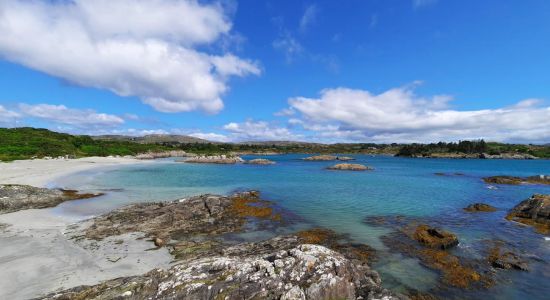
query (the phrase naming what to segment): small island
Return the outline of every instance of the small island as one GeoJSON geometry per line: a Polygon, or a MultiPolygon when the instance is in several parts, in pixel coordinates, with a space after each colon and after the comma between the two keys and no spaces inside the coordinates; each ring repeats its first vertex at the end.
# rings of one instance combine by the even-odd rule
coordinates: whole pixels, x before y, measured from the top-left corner
{"type": "Polygon", "coordinates": [[[327,169],[330,170],[341,170],[356,171],[360,171],[375,170],[372,167],[359,164],[354,164],[344,163],[340,163],[342,164],[337,164],[333,166],[328,167],[327,169]]]}
{"type": "Polygon", "coordinates": [[[271,165],[275,164],[275,162],[268,159],[251,159],[253,160],[246,161],[245,164],[260,165],[271,165]]]}

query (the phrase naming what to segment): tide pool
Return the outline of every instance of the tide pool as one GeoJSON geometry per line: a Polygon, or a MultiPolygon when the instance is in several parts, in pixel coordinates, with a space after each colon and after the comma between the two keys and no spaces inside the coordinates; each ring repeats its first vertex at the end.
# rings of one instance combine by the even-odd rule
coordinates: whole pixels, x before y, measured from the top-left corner
{"type": "MultiPolygon", "coordinates": [[[[379,237],[390,232],[387,228],[369,226],[364,223],[365,217],[395,215],[432,219],[458,235],[461,242],[455,253],[481,257],[479,242],[488,239],[500,239],[512,242],[530,255],[536,256],[539,260],[533,260],[531,272],[502,271],[502,280],[495,287],[480,291],[446,291],[445,297],[467,298],[512,299],[523,297],[530,299],[546,299],[550,292],[550,242],[531,230],[504,220],[505,213],[515,205],[535,193],[550,194],[550,186],[534,185],[508,186],[504,185],[492,186],[483,183],[481,177],[497,175],[527,176],[550,173],[550,160],[483,160],[449,159],[418,159],[357,155],[355,162],[375,167],[374,171],[359,172],[326,170],[333,162],[314,162],[300,160],[307,155],[292,155],[266,156],[278,164],[266,166],[240,164],[232,165],[186,164],[169,160],[77,174],[57,181],[55,185],[86,190],[103,191],[108,194],[99,198],[67,202],[54,209],[57,214],[86,217],[100,214],[130,203],[149,201],[173,200],[204,193],[227,194],[237,190],[260,190],[263,198],[274,201],[277,205],[299,216],[304,227],[323,226],[348,235],[355,241],[368,244],[379,250],[379,259],[373,266],[380,272],[387,287],[400,291],[410,288],[427,291],[434,287],[438,274],[421,266],[415,259],[388,252],[379,237]],[[497,212],[489,214],[468,214],[462,211],[463,207],[476,202],[483,202],[499,208],[497,212]]],[[[265,158],[245,155],[244,159],[265,158]]]]}

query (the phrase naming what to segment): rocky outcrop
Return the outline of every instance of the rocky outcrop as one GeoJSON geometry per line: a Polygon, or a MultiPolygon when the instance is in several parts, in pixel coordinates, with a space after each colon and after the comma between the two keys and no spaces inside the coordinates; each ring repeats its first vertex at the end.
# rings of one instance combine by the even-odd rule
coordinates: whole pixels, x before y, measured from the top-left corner
{"type": "Polygon", "coordinates": [[[275,164],[275,162],[268,159],[253,159],[245,162],[246,164],[263,165],[270,165],[275,164]]]}
{"type": "Polygon", "coordinates": [[[171,151],[153,152],[149,152],[136,155],[135,158],[144,160],[161,158],[176,157],[186,157],[191,156],[194,154],[190,154],[182,150],[173,150],[171,151]]]}
{"type": "Polygon", "coordinates": [[[271,202],[261,200],[258,192],[250,191],[227,196],[203,195],[170,202],[132,205],[94,219],[83,235],[89,239],[98,239],[129,232],[144,232],[157,247],[169,247],[177,262],[167,270],[153,270],[143,275],[110,280],[94,286],[82,286],[48,295],[41,299],[199,299],[403,299],[382,288],[379,275],[369,267],[365,258],[367,248],[339,241],[343,238],[328,230],[314,230],[293,235],[280,236],[263,241],[235,244],[225,243],[221,237],[225,234],[242,231],[248,220],[278,223],[282,218],[274,212],[271,202]],[[309,242],[329,245],[343,249],[341,253],[327,247],[309,242]],[[322,237],[311,240],[315,236],[322,237]]]}
{"type": "Polygon", "coordinates": [[[475,204],[471,204],[464,208],[465,211],[468,212],[493,212],[497,210],[496,208],[490,205],[482,203],[473,203],[475,204]]]}
{"type": "Polygon", "coordinates": [[[26,185],[17,185],[10,184],[6,185],[0,185],[0,214],[18,211],[26,209],[54,207],[63,202],[71,200],[90,198],[100,196],[101,194],[80,193],[74,190],[40,188],[26,185]]]}
{"type": "Polygon", "coordinates": [[[355,160],[355,158],[351,157],[344,156],[326,155],[317,155],[315,156],[314,156],[303,158],[303,160],[310,161],[332,161],[336,160],[345,161],[355,160]]]}
{"type": "Polygon", "coordinates": [[[342,164],[338,164],[331,166],[326,169],[331,170],[343,170],[356,171],[360,171],[373,170],[373,168],[372,167],[359,164],[355,164],[343,163],[342,164]]]}
{"type": "Polygon", "coordinates": [[[197,156],[180,161],[178,162],[193,163],[197,163],[218,164],[230,164],[243,163],[244,161],[243,159],[237,156],[219,155],[213,155],[211,156],[197,156]]]}
{"type": "Polygon", "coordinates": [[[130,205],[93,219],[93,223],[85,231],[85,238],[100,240],[109,236],[114,236],[132,232],[142,232],[153,240],[160,239],[166,243],[172,240],[179,240],[182,236],[199,235],[209,235],[213,236],[226,233],[239,231],[250,216],[262,220],[278,222],[282,216],[274,212],[271,202],[259,199],[259,192],[251,191],[235,194],[229,197],[217,195],[202,195],[170,202],[145,203],[130,205]]]}
{"type": "Polygon", "coordinates": [[[413,236],[414,239],[424,245],[431,248],[444,250],[458,245],[458,239],[456,235],[447,231],[437,228],[433,228],[427,225],[419,225],[416,229],[413,236]]]}
{"type": "Polygon", "coordinates": [[[167,270],[154,270],[141,276],[114,279],[95,286],[82,286],[46,296],[41,299],[115,299],[127,297],[131,299],[358,299],[402,299],[381,288],[379,275],[366,265],[355,264],[340,254],[325,247],[311,244],[301,244],[282,249],[277,245],[289,243],[283,238],[283,242],[270,240],[256,244],[252,243],[228,248],[223,256],[209,256],[179,263],[167,270]],[[254,255],[250,252],[260,249],[254,255]]]}
{"type": "Polygon", "coordinates": [[[506,217],[506,219],[532,226],[536,229],[537,232],[545,234],[550,234],[550,195],[535,194],[528,199],[524,200],[513,208],[506,217]]]}
{"type": "Polygon", "coordinates": [[[507,184],[511,185],[528,184],[543,184],[550,185],[550,176],[546,175],[531,176],[527,177],[523,177],[507,176],[503,175],[501,176],[495,176],[487,177],[483,178],[484,182],[492,184],[507,184]]]}

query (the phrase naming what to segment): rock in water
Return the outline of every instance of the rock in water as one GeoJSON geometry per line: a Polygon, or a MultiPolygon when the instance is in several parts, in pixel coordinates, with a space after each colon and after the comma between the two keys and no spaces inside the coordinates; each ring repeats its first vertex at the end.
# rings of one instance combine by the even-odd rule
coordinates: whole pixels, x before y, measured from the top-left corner
{"type": "Polygon", "coordinates": [[[241,158],[237,156],[219,155],[214,155],[212,156],[197,156],[183,160],[177,162],[194,163],[201,163],[222,164],[232,164],[241,163],[245,161],[241,158]]]}
{"type": "Polygon", "coordinates": [[[496,208],[490,205],[482,203],[473,203],[475,204],[468,205],[464,210],[468,212],[493,212],[497,210],[496,208]]]}
{"type": "Polygon", "coordinates": [[[550,195],[535,194],[528,199],[524,200],[513,208],[506,217],[506,219],[533,226],[538,233],[549,234],[550,232],[550,195]]]}
{"type": "Polygon", "coordinates": [[[429,227],[428,225],[419,225],[416,229],[413,238],[424,245],[431,248],[444,250],[456,246],[459,242],[457,236],[452,233],[446,231],[441,229],[429,227]]]}
{"type": "Polygon", "coordinates": [[[165,243],[163,239],[156,237],[158,238],[154,238],[154,244],[156,247],[160,247],[164,246],[165,243]]]}
{"type": "Polygon", "coordinates": [[[344,163],[340,164],[337,164],[333,166],[327,168],[327,169],[332,170],[341,170],[360,171],[373,170],[373,168],[368,166],[366,166],[359,164],[355,164],[344,163]]]}
{"type": "Polygon", "coordinates": [[[329,161],[336,160],[337,158],[337,156],[331,155],[316,155],[318,156],[313,156],[305,158],[302,160],[311,161],[329,161]]]}
{"type": "Polygon", "coordinates": [[[270,165],[275,164],[275,162],[268,159],[253,159],[246,162],[244,163],[248,164],[263,165],[270,165]]]}
{"type": "Polygon", "coordinates": [[[507,184],[511,185],[528,184],[543,184],[550,185],[550,176],[544,175],[539,175],[537,176],[522,177],[508,176],[495,176],[487,177],[483,178],[484,182],[494,184],[507,184]]]}

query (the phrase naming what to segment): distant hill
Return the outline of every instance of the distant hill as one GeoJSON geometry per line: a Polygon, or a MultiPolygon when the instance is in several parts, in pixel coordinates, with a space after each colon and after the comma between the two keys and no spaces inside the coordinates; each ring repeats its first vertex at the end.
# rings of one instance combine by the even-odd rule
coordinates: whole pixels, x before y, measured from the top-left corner
{"type": "Polygon", "coordinates": [[[108,135],[92,136],[93,140],[112,141],[130,141],[144,144],[165,143],[181,143],[185,144],[190,143],[211,143],[215,144],[219,142],[210,141],[190,136],[182,135],[153,134],[152,135],[148,135],[136,137],[134,136],[112,135],[108,135]]]}

